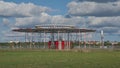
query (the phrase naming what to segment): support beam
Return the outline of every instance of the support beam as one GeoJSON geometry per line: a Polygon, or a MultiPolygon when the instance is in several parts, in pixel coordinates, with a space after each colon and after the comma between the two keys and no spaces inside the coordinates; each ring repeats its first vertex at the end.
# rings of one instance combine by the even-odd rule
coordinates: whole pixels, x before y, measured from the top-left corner
{"type": "Polygon", "coordinates": [[[46,34],[44,30],[44,50],[46,47],[46,43],[45,45],[46,41],[46,34]]]}
{"type": "Polygon", "coordinates": [[[78,43],[79,41],[79,48],[81,48],[80,45],[80,29],[78,34],[79,38],[78,41],[79,39],[78,43]]]}
{"type": "Polygon", "coordinates": [[[69,36],[70,38],[69,34],[70,35],[68,31],[68,37],[67,35],[68,39],[67,43],[68,45],[68,49],[70,49],[70,40],[69,36]]]}
{"type": "Polygon", "coordinates": [[[60,41],[59,32],[58,30],[57,39],[59,41],[60,41]]]}
{"type": "Polygon", "coordinates": [[[84,48],[86,48],[86,33],[84,33],[84,48]]]}

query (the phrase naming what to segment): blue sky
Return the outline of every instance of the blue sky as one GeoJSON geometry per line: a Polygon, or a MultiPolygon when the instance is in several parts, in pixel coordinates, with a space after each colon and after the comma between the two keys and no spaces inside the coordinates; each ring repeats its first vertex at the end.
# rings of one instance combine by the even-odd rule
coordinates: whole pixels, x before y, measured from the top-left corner
{"type": "Polygon", "coordinates": [[[63,14],[67,13],[67,10],[66,5],[72,0],[62,0],[64,1],[58,0],[3,0],[9,2],[14,2],[18,4],[23,3],[23,2],[26,3],[34,3],[36,5],[46,6],[57,10],[59,11],[52,13],[53,14],[57,15],[56,14],[58,15],[59,14],[65,15],[63,14]]]}
{"type": "MultiPolygon", "coordinates": [[[[5,36],[12,35],[17,35],[15,34],[14,34],[10,31],[14,28],[32,28],[36,25],[43,24],[48,24],[52,23],[61,24],[68,24],[72,25],[77,26],[80,28],[84,28],[83,27],[92,29],[96,29],[98,31],[93,35],[92,39],[95,40],[100,40],[100,33],[99,35],[100,30],[104,30],[105,40],[116,41],[120,41],[120,12],[120,0],[0,0],[0,37],[1,37],[0,42],[5,42],[11,40],[11,38],[5,36]],[[66,18],[66,15],[71,16],[70,18],[66,18]]],[[[21,33],[20,35],[22,35],[21,33]]]]}

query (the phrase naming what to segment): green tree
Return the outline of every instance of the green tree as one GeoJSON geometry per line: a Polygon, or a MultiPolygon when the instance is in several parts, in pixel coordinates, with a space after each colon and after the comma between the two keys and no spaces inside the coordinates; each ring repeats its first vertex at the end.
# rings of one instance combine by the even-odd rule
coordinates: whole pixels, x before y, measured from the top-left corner
{"type": "Polygon", "coordinates": [[[117,45],[119,45],[120,47],[120,43],[119,41],[117,45]]]}
{"type": "Polygon", "coordinates": [[[106,46],[112,45],[113,44],[109,41],[105,41],[104,44],[106,46]]]}

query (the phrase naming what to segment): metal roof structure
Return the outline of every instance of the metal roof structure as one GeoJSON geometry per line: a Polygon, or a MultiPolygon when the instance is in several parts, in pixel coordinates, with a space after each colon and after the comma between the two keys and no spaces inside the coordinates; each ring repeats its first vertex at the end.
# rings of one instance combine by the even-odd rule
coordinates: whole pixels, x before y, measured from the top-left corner
{"type": "Polygon", "coordinates": [[[48,25],[44,24],[45,25],[36,25],[35,28],[26,28],[18,29],[14,29],[11,31],[22,32],[32,32],[39,33],[40,31],[40,33],[44,32],[49,33],[58,33],[59,30],[59,33],[72,33],[85,32],[94,32],[97,30],[88,29],[84,29],[76,28],[75,26],[71,25],[54,25],[56,24],[52,25],[48,25]]]}
{"type": "Polygon", "coordinates": [[[32,32],[37,33],[41,32],[42,34],[42,32],[51,33],[57,33],[59,30],[59,33],[75,33],[82,32],[80,33],[87,32],[95,32],[96,30],[89,29],[85,29],[73,28],[30,28],[32,29],[28,28],[24,28],[22,29],[14,29],[11,31],[22,32],[32,32]]]}
{"type": "MultiPolygon", "coordinates": [[[[46,48],[46,40],[47,36],[46,38],[47,35],[50,36],[49,39],[50,42],[51,40],[51,44],[49,48],[55,48],[56,46],[55,42],[57,38],[57,41],[65,41],[65,44],[64,44],[67,49],[70,49],[71,47],[71,43],[70,45],[71,40],[75,40],[75,39],[80,42],[81,41],[80,38],[83,38],[79,35],[82,33],[84,33],[86,35],[87,32],[93,32],[97,31],[95,30],[84,28],[80,29],[82,28],[78,28],[72,25],[57,25],[53,24],[55,25],[36,25],[35,28],[22,28],[14,29],[11,31],[20,32],[25,32],[25,41],[26,43],[26,39],[29,37],[29,39],[31,39],[31,41],[30,42],[34,41],[33,40],[33,34],[39,33],[37,34],[40,35],[39,40],[44,42],[44,48],[46,48]],[[32,34],[31,38],[30,37],[30,36],[27,35],[30,33],[32,34]],[[41,37],[42,36],[44,37],[43,41],[41,37]],[[76,38],[73,38],[74,37],[76,38]]],[[[31,43],[29,47],[32,48],[31,44],[32,45],[31,43]]],[[[80,43],[78,43],[79,45],[80,47],[80,43]]],[[[61,44],[58,45],[61,46],[61,44]]]]}

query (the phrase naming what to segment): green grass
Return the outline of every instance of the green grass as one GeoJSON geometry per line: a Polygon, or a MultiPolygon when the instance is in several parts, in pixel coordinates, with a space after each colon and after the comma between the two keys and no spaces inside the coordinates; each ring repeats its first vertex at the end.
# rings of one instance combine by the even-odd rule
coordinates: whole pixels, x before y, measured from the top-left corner
{"type": "Polygon", "coordinates": [[[66,51],[63,52],[59,51],[36,51],[32,50],[34,51],[0,51],[0,68],[120,68],[120,52],[118,51],[105,51],[89,52],[82,52],[66,51]]]}

